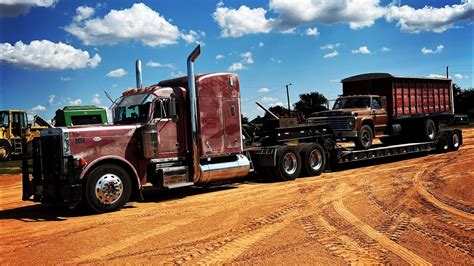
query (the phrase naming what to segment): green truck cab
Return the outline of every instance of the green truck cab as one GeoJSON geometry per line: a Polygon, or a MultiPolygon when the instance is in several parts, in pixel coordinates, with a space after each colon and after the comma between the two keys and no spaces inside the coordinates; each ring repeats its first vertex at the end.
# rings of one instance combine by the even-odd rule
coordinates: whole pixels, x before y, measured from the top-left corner
{"type": "Polygon", "coordinates": [[[103,125],[107,124],[107,117],[106,110],[93,105],[86,105],[84,106],[67,106],[62,109],[58,109],[55,116],[54,121],[54,125],[57,127],[64,126],[89,125],[103,125]]]}

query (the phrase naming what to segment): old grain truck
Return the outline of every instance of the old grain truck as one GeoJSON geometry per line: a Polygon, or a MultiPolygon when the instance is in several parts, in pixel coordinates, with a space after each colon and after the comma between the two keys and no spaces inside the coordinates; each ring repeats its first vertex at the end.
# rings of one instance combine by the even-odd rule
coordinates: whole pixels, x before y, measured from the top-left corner
{"type": "Polygon", "coordinates": [[[343,138],[354,141],[358,148],[367,149],[371,147],[373,138],[379,138],[383,143],[391,144],[414,141],[435,141],[439,129],[452,122],[454,117],[453,98],[453,93],[450,79],[433,78],[398,77],[387,73],[369,73],[346,78],[342,80],[343,88],[343,95],[337,99],[332,110],[313,114],[309,121],[317,124],[328,123],[334,131],[337,138],[343,138]]]}
{"type": "Polygon", "coordinates": [[[23,160],[23,200],[63,203],[72,208],[84,200],[91,209],[97,213],[118,210],[131,198],[141,198],[141,187],[148,184],[160,189],[171,189],[245,177],[251,172],[256,171],[278,180],[291,180],[297,177],[319,175],[324,169],[328,158],[334,161],[343,162],[362,160],[430,150],[442,145],[446,150],[450,147],[458,148],[461,142],[449,143],[447,136],[455,134],[461,138],[460,131],[451,131],[443,135],[442,141],[412,144],[367,151],[353,151],[336,148],[333,134],[328,125],[303,124],[290,127],[281,127],[278,118],[265,120],[262,128],[258,128],[252,136],[242,137],[239,78],[234,73],[216,73],[195,75],[193,63],[200,54],[199,45],[187,59],[188,76],[164,81],[145,88],[141,86],[140,64],[137,63],[137,88],[125,91],[113,107],[114,125],[46,129],[41,132],[41,137],[34,140],[32,165],[26,156],[23,160]]]}

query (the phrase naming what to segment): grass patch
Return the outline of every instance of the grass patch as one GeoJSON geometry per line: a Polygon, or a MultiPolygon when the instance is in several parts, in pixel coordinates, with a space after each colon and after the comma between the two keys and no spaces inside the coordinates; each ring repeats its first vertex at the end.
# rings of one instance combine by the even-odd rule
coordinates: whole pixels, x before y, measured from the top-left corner
{"type": "Polygon", "coordinates": [[[21,174],[22,172],[22,161],[20,160],[12,160],[10,161],[0,161],[0,174],[21,174]]]}

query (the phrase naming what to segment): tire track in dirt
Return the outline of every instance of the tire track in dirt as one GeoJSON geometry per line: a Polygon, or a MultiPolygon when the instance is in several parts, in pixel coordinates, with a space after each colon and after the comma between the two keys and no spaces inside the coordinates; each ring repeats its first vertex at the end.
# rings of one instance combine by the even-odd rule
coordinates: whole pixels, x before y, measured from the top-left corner
{"type": "Polygon", "coordinates": [[[335,256],[340,257],[346,262],[350,264],[384,264],[387,262],[381,257],[373,255],[373,251],[368,250],[359,246],[354,240],[347,236],[336,232],[336,228],[331,225],[321,216],[317,217],[318,222],[315,222],[316,219],[311,216],[305,216],[307,217],[300,218],[299,221],[304,230],[308,235],[310,237],[323,245],[329,252],[335,256]]]}
{"type": "Polygon", "coordinates": [[[385,248],[389,250],[407,262],[411,264],[424,265],[429,265],[431,264],[416,254],[391,240],[381,233],[371,227],[352,214],[349,210],[346,209],[341,199],[337,201],[333,202],[333,206],[336,212],[345,220],[361,231],[369,237],[375,240],[385,248]]]}
{"type": "Polygon", "coordinates": [[[465,211],[454,207],[442,201],[437,197],[424,188],[423,184],[421,183],[420,176],[427,174],[428,169],[431,165],[426,166],[422,166],[420,170],[415,173],[414,178],[415,187],[418,193],[422,196],[428,201],[437,207],[446,211],[454,214],[469,220],[474,221],[474,214],[465,211]]]}

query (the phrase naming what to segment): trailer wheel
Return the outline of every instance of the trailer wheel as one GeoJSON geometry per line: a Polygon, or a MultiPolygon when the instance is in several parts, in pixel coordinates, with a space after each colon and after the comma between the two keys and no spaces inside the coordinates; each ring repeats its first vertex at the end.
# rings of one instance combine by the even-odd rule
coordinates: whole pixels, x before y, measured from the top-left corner
{"type": "Polygon", "coordinates": [[[323,148],[320,144],[316,143],[309,143],[301,147],[300,152],[301,157],[302,161],[302,176],[316,176],[320,175],[325,168],[326,160],[325,152],[323,148]]]}
{"type": "Polygon", "coordinates": [[[364,149],[368,149],[372,146],[373,136],[374,138],[373,132],[370,126],[368,125],[363,125],[359,131],[358,134],[356,141],[355,139],[355,144],[357,148],[364,149]]]}
{"type": "Polygon", "coordinates": [[[433,120],[431,119],[426,119],[424,123],[424,137],[426,141],[434,141],[436,138],[437,133],[436,126],[433,120]]]}
{"type": "Polygon", "coordinates": [[[460,144],[461,140],[459,133],[455,130],[454,130],[451,135],[450,142],[450,150],[455,151],[456,151],[460,148],[460,144]]]}
{"type": "Polygon", "coordinates": [[[273,170],[274,170],[274,175],[277,180],[282,181],[294,180],[297,176],[298,177],[301,171],[301,159],[300,155],[295,148],[286,146],[282,146],[277,149],[276,154],[276,165],[273,170]]]}
{"type": "Polygon", "coordinates": [[[440,137],[438,138],[437,147],[438,152],[443,153],[449,151],[450,145],[450,141],[447,133],[442,133],[440,137]]]}
{"type": "Polygon", "coordinates": [[[110,212],[120,210],[130,198],[132,187],[129,175],[124,169],[116,165],[110,164],[107,164],[96,167],[90,174],[87,180],[85,193],[87,205],[88,205],[90,209],[96,213],[110,212]]]}
{"type": "Polygon", "coordinates": [[[7,140],[0,140],[0,161],[3,161],[10,160],[11,154],[11,147],[7,140]]]}

